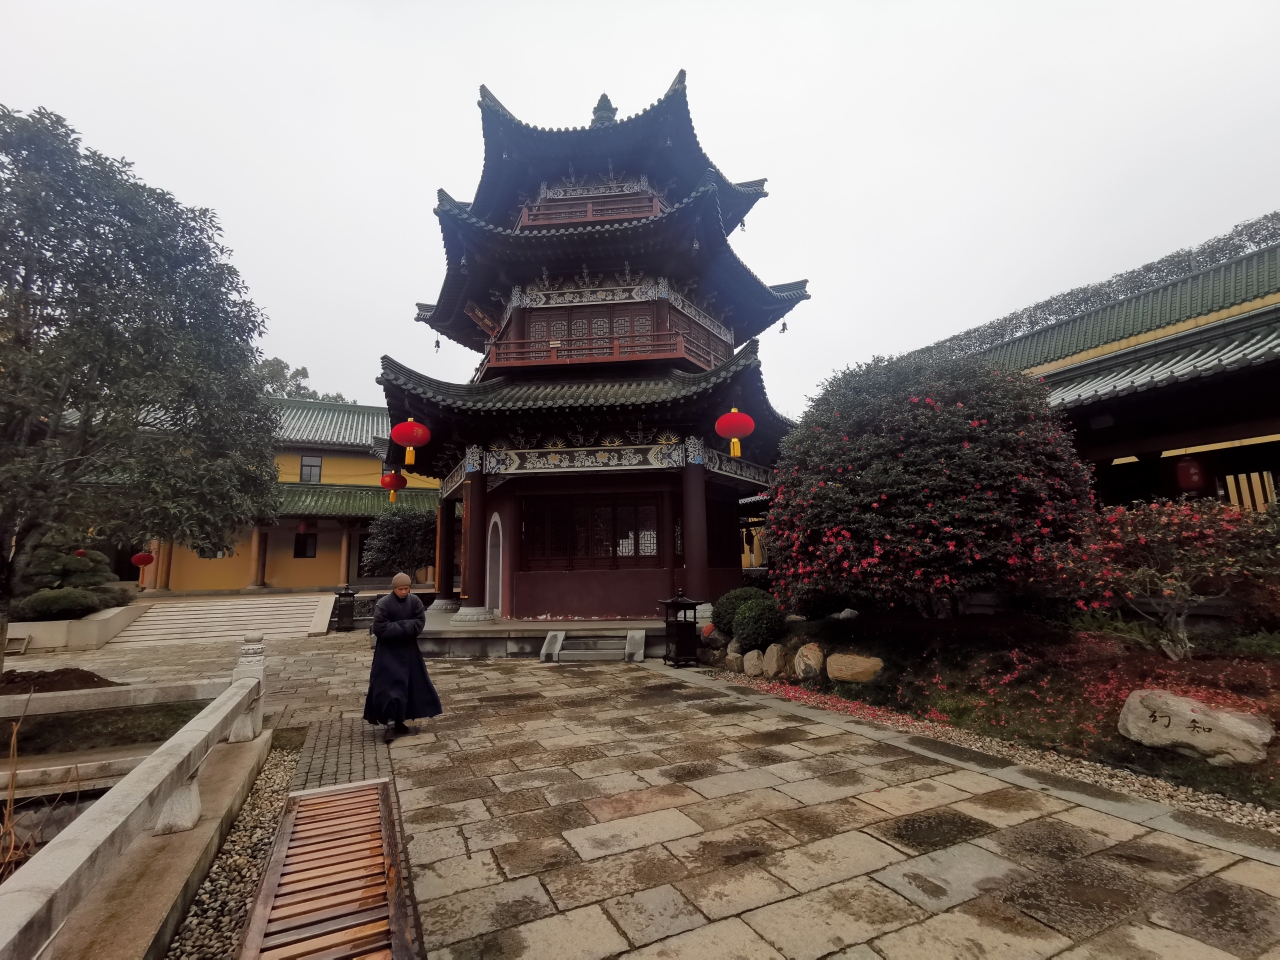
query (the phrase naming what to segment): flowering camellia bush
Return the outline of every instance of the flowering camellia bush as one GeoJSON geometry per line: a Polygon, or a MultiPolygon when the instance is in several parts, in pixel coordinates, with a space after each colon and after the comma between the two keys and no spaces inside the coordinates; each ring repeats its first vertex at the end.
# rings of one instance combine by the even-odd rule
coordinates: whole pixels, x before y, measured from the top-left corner
{"type": "Polygon", "coordinates": [[[774,563],[774,595],[789,608],[823,606],[824,595],[868,599],[881,606],[911,606],[930,616],[949,606],[955,613],[964,594],[1041,576],[1040,564],[1058,543],[1067,539],[1093,509],[1088,468],[1079,462],[1067,431],[1048,407],[1045,386],[1028,377],[997,370],[980,359],[934,360],[907,357],[858,365],[828,380],[796,429],[783,441],[764,537],[774,563]]]}
{"type": "Polygon", "coordinates": [[[1179,659],[1190,649],[1186,619],[1193,606],[1215,598],[1264,592],[1275,594],[1280,586],[1280,523],[1275,511],[1252,512],[1213,500],[1183,500],[1110,508],[1094,519],[1081,541],[1064,545],[1053,557],[1053,569],[1065,588],[1078,596],[1077,605],[1083,610],[1124,607],[1159,625],[1165,634],[1159,644],[1172,659],[1179,659]]]}

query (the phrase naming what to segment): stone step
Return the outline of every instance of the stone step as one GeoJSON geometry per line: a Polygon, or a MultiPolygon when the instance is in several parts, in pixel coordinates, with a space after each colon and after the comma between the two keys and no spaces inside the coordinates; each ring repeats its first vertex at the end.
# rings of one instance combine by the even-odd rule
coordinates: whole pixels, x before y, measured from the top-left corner
{"type": "Polygon", "coordinates": [[[587,639],[566,639],[560,647],[559,658],[560,662],[573,661],[622,661],[624,658],[626,643],[625,639],[605,638],[587,639]]]}
{"type": "Polygon", "coordinates": [[[610,638],[590,638],[588,639],[567,639],[562,643],[561,650],[625,650],[626,639],[610,638]]]}
{"type": "Polygon", "coordinates": [[[167,640],[177,639],[194,641],[238,638],[249,632],[262,632],[266,637],[306,635],[317,608],[318,599],[314,597],[283,598],[255,598],[210,601],[158,601],[114,638],[114,642],[167,640]]]}

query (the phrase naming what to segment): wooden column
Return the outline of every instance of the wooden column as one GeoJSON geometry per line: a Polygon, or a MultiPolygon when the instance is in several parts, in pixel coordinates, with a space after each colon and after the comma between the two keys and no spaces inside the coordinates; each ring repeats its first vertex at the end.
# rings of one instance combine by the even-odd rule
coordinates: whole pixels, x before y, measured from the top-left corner
{"type": "Polygon", "coordinates": [[[343,526],[340,553],[340,564],[338,586],[347,586],[350,578],[349,573],[351,554],[351,529],[350,522],[344,521],[343,526]]]}
{"type": "Polygon", "coordinates": [[[706,512],[706,496],[705,467],[700,463],[687,463],[683,468],[683,498],[682,531],[686,573],[685,578],[685,593],[688,598],[708,603],[714,599],[710,597],[708,539],[706,512]]]}
{"type": "Polygon", "coordinates": [[[160,543],[160,550],[156,562],[157,568],[155,590],[169,590],[173,545],[168,541],[160,543]]]}
{"type": "Polygon", "coordinates": [[[485,498],[487,479],[483,473],[474,472],[463,483],[463,534],[462,557],[462,587],[459,599],[461,608],[476,607],[483,608],[485,604],[486,528],[485,498]]]}
{"type": "Polygon", "coordinates": [[[250,545],[250,556],[249,560],[250,574],[250,587],[262,587],[261,573],[263,565],[264,541],[265,537],[261,528],[255,525],[252,530],[250,545]]]}
{"type": "Polygon", "coordinates": [[[662,526],[659,539],[661,555],[660,561],[667,573],[667,592],[663,599],[675,596],[675,569],[677,562],[675,550],[675,534],[676,498],[673,491],[666,490],[662,492],[661,507],[661,522],[662,526]]]}
{"type": "Polygon", "coordinates": [[[153,555],[153,563],[140,569],[140,584],[145,589],[156,589],[158,570],[158,565],[161,555],[161,541],[152,539],[147,545],[146,550],[153,555]]]}
{"type": "Polygon", "coordinates": [[[453,588],[455,508],[455,503],[451,500],[440,501],[438,512],[437,540],[436,549],[436,601],[450,601],[454,599],[453,588]]]}

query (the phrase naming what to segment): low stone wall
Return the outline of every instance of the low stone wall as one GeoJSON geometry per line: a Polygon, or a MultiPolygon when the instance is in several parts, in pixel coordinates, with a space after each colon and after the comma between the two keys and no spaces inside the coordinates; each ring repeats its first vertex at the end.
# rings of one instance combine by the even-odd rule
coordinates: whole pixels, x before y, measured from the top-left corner
{"type": "MultiPolygon", "coordinates": [[[[198,777],[213,748],[221,742],[242,743],[258,739],[262,726],[263,655],[261,645],[246,644],[229,686],[199,714],[44,847],[0,887],[0,960],[25,960],[38,955],[48,940],[118,863],[122,854],[146,831],[158,836],[187,833],[199,824],[202,814],[198,777]]],[[[93,696],[128,695],[128,686],[71,693],[85,701],[93,696]]],[[[74,709],[85,709],[83,702],[75,702],[74,709]]]]}
{"type": "Polygon", "coordinates": [[[55,649],[78,650],[93,650],[103,646],[136,620],[147,610],[149,605],[144,603],[133,603],[127,606],[107,608],[76,620],[28,621],[9,623],[7,636],[12,640],[29,639],[28,651],[55,649]]]}
{"type": "Polygon", "coordinates": [[[231,682],[227,678],[192,682],[135,684],[89,689],[31,694],[13,694],[0,696],[0,718],[43,715],[189,701],[213,700],[227,690],[231,682]]]}

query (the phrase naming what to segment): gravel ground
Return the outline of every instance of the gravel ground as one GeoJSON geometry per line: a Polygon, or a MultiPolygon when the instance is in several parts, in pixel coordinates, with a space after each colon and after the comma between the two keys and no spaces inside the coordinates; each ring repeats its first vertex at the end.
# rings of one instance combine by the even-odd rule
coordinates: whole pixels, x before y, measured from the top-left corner
{"type": "Polygon", "coordinates": [[[1137,774],[1109,766],[970,732],[946,724],[916,720],[886,709],[815,692],[799,686],[722,671],[712,671],[709,675],[736,684],[745,685],[810,706],[827,709],[905,732],[930,737],[1010,759],[1021,763],[1178,808],[1215,817],[1240,825],[1263,829],[1280,835],[1280,812],[1175,785],[1161,779],[1137,774]]]}
{"type": "Polygon", "coordinates": [[[268,858],[299,756],[297,751],[272,750],[269,754],[248,798],[169,947],[165,960],[219,960],[236,955],[243,926],[247,919],[249,905],[256,891],[259,878],[268,858]]]}

